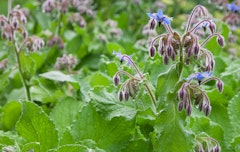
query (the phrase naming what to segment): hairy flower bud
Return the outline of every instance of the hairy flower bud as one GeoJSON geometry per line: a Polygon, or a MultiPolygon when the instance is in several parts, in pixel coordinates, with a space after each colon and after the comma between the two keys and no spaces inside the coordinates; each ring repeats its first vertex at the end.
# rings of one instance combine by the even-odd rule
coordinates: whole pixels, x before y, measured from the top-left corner
{"type": "Polygon", "coordinates": [[[164,64],[167,65],[168,65],[169,61],[168,56],[166,55],[163,56],[164,64]]]}
{"type": "Polygon", "coordinates": [[[149,53],[150,57],[154,57],[156,52],[156,48],[153,46],[151,46],[149,50],[149,53]]]}
{"type": "Polygon", "coordinates": [[[174,50],[172,46],[170,45],[169,44],[166,48],[168,57],[169,56],[172,56],[172,53],[174,53],[174,50]]]}
{"type": "Polygon", "coordinates": [[[215,23],[211,22],[209,25],[209,30],[210,28],[211,33],[214,33],[216,29],[216,27],[215,23]]]}
{"type": "Polygon", "coordinates": [[[186,106],[186,113],[189,117],[190,116],[192,112],[192,108],[191,104],[190,104],[186,106]]]}
{"type": "Polygon", "coordinates": [[[156,27],[156,23],[155,19],[151,19],[149,22],[149,26],[150,30],[152,30],[156,27]]]}
{"type": "Polygon", "coordinates": [[[125,100],[128,101],[130,95],[128,91],[126,90],[124,93],[125,100]]]}
{"type": "Polygon", "coordinates": [[[217,144],[214,148],[214,152],[220,152],[221,150],[221,148],[219,144],[217,144]]]}
{"type": "Polygon", "coordinates": [[[216,84],[219,92],[221,93],[223,90],[223,82],[221,80],[217,80],[217,83],[216,84]]]}
{"type": "Polygon", "coordinates": [[[199,52],[200,48],[198,43],[196,44],[195,44],[194,48],[194,52],[193,52],[195,56],[197,56],[199,52]]]}
{"type": "Polygon", "coordinates": [[[224,46],[224,37],[220,35],[219,35],[217,39],[218,44],[222,47],[224,46]]]}
{"type": "Polygon", "coordinates": [[[179,112],[182,111],[182,110],[184,106],[184,101],[180,101],[178,104],[178,110],[179,112]]]}
{"type": "Polygon", "coordinates": [[[184,100],[184,98],[186,94],[185,87],[183,85],[178,92],[178,96],[179,100],[184,100]]]}
{"type": "Polygon", "coordinates": [[[211,111],[211,106],[209,104],[205,104],[207,105],[204,105],[203,110],[205,115],[208,116],[209,116],[209,115],[211,111]]]}
{"type": "Polygon", "coordinates": [[[123,99],[123,92],[120,90],[118,94],[119,101],[122,101],[123,99]]]}
{"type": "Polygon", "coordinates": [[[120,80],[120,78],[118,74],[116,74],[113,79],[115,86],[117,86],[119,84],[120,80]]]}

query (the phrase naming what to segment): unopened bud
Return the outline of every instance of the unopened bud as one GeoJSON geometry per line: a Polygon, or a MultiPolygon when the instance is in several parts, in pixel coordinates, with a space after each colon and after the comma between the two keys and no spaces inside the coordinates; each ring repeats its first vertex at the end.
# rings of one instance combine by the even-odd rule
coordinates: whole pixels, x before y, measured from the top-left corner
{"type": "Polygon", "coordinates": [[[204,105],[204,106],[203,110],[205,115],[208,116],[209,116],[209,115],[211,111],[211,106],[208,104],[204,105]]]}
{"type": "Polygon", "coordinates": [[[211,33],[214,33],[216,29],[216,27],[215,23],[211,22],[209,25],[209,30],[210,28],[211,33]]]}
{"type": "Polygon", "coordinates": [[[149,50],[149,53],[150,57],[154,57],[155,56],[156,48],[153,46],[151,46],[149,50]]]}
{"type": "Polygon", "coordinates": [[[200,48],[198,44],[197,43],[194,47],[194,52],[193,52],[195,56],[197,56],[199,52],[200,48]]]}
{"type": "Polygon", "coordinates": [[[178,92],[178,96],[179,100],[184,100],[185,94],[186,94],[185,89],[185,87],[181,87],[179,91],[178,92]]]}
{"type": "Polygon", "coordinates": [[[214,152],[220,152],[221,150],[221,148],[219,144],[217,144],[214,148],[214,152]]]}
{"type": "Polygon", "coordinates": [[[169,61],[168,56],[166,55],[164,55],[163,59],[164,57],[164,64],[167,65],[168,65],[169,61]]]}
{"type": "Polygon", "coordinates": [[[216,84],[219,92],[221,93],[223,90],[223,82],[221,80],[217,80],[217,83],[216,84]]]}
{"type": "Polygon", "coordinates": [[[125,100],[128,101],[130,95],[128,91],[125,91],[124,94],[125,100]]]}
{"type": "Polygon", "coordinates": [[[189,104],[186,108],[186,113],[189,117],[191,115],[192,111],[192,106],[189,104]]]}
{"type": "Polygon", "coordinates": [[[222,47],[224,46],[224,37],[220,35],[219,35],[217,39],[218,44],[222,47]]]}
{"type": "Polygon", "coordinates": [[[118,74],[116,74],[113,79],[115,87],[116,86],[119,84],[120,80],[120,78],[118,74]]]}
{"type": "Polygon", "coordinates": [[[166,49],[167,51],[168,56],[171,56],[174,51],[173,47],[170,45],[168,45],[166,49]]]}
{"type": "Polygon", "coordinates": [[[119,101],[122,101],[123,99],[123,92],[120,90],[118,94],[119,101]]]}
{"type": "Polygon", "coordinates": [[[203,99],[199,104],[199,111],[201,112],[203,109],[203,99]]]}
{"type": "Polygon", "coordinates": [[[180,101],[178,104],[178,110],[179,112],[182,111],[182,110],[184,106],[184,101],[180,101]]]}
{"type": "Polygon", "coordinates": [[[151,19],[149,22],[149,26],[150,30],[152,30],[156,27],[156,23],[155,19],[151,19]]]}

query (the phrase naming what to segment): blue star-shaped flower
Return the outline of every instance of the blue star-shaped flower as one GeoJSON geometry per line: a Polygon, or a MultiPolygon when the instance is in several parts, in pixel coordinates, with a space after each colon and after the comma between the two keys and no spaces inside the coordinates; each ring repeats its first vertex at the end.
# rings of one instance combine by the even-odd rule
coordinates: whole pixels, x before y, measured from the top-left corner
{"type": "Polygon", "coordinates": [[[164,23],[168,25],[172,22],[167,18],[169,17],[167,17],[163,14],[162,10],[160,10],[156,13],[147,13],[147,14],[151,19],[155,19],[159,24],[164,23]]]}
{"type": "Polygon", "coordinates": [[[212,72],[203,72],[201,73],[195,73],[188,77],[186,80],[191,81],[189,80],[195,79],[199,81],[201,81],[205,78],[210,77],[212,74],[212,72]]]}
{"type": "MultiPolygon", "coordinates": [[[[127,58],[124,58],[121,52],[120,51],[116,52],[114,49],[113,54],[117,57],[118,57],[121,63],[125,60],[127,63],[127,65],[131,65],[131,61],[127,58]]],[[[131,56],[127,56],[131,59],[133,57],[131,56]]]]}
{"type": "Polygon", "coordinates": [[[238,7],[240,6],[235,5],[233,1],[231,4],[226,4],[227,10],[231,11],[232,12],[238,12],[240,8],[238,7]]]}

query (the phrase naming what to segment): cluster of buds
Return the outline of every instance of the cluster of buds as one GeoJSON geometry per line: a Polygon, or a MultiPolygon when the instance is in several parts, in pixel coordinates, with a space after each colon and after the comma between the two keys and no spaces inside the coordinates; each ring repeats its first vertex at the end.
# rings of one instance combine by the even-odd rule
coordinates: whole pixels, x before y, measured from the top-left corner
{"type": "Polygon", "coordinates": [[[199,111],[203,111],[206,116],[210,115],[211,109],[210,101],[206,93],[200,86],[212,80],[216,80],[216,86],[219,92],[221,93],[223,90],[223,83],[219,78],[212,76],[212,73],[210,72],[204,72],[202,73],[195,73],[186,79],[187,81],[183,83],[181,87],[178,92],[178,100],[179,98],[178,110],[181,111],[183,110],[183,107],[186,111],[186,113],[189,117],[191,115],[192,111],[192,98],[194,101],[193,105],[198,106],[199,111]],[[195,82],[191,80],[197,80],[198,82],[198,84],[195,82]]]}
{"type": "Polygon", "coordinates": [[[160,10],[156,13],[150,14],[152,13],[146,13],[150,18],[149,25],[150,29],[155,29],[158,23],[159,26],[163,25],[168,33],[159,35],[155,37],[152,41],[149,49],[149,53],[150,57],[154,57],[158,50],[159,55],[163,57],[164,64],[168,64],[170,59],[175,61],[178,54],[180,62],[185,62],[186,65],[190,64],[191,58],[195,59],[193,60],[203,59],[203,71],[212,71],[214,67],[214,60],[211,52],[203,47],[211,38],[217,36],[217,41],[221,48],[224,44],[224,37],[219,34],[215,32],[217,26],[213,22],[208,16],[208,12],[205,7],[201,6],[202,5],[197,5],[193,10],[189,17],[187,25],[185,31],[185,33],[181,36],[176,32],[173,31],[170,25],[172,19],[163,14],[162,10],[160,10]],[[200,29],[201,27],[205,32],[208,28],[210,32],[208,37],[200,43],[199,41],[200,37],[196,34],[200,29]],[[195,23],[196,18],[198,18],[198,22],[195,23]],[[156,48],[157,44],[158,45],[157,50],[156,48]],[[158,39],[158,43],[156,43],[158,39]]]}
{"type": "MultiPolygon", "coordinates": [[[[129,72],[122,70],[118,70],[120,71],[117,71],[113,78],[114,85],[117,86],[119,85],[120,81],[120,75],[124,75],[130,78],[128,79],[122,84],[121,85],[120,89],[118,93],[118,97],[120,101],[123,101],[124,98],[126,102],[127,101],[129,100],[129,97],[135,98],[136,94],[137,95],[139,88],[139,83],[142,79],[143,78],[141,73],[140,72],[140,77],[131,75],[129,72]]],[[[132,59],[132,57],[127,55],[122,55],[121,52],[115,52],[114,50],[113,54],[120,59],[120,61],[122,64],[125,60],[129,66],[130,65],[136,66],[132,59]]]]}
{"type": "Polygon", "coordinates": [[[76,58],[71,54],[69,55],[63,54],[63,56],[62,57],[58,57],[56,62],[54,66],[55,69],[60,70],[67,70],[69,73],[73,67],[74,68],[77,64],[78,62],[76,58]]]}
{"type": "Polygon", "coordinates": [[[27,50],[31,52],[38,51],[44,46],[44,41],[40,38],[36,36],[32,36],[28,37],[25,39],[24,40],[21,46],[20,47],[20,51],[22,47],[25,46],[27,47],[25,48],[29,49],[27,50]]]}
{"type": "Polygon", "coordinates": [[[220,152],[221,150],[220,144],[219,144],[217,140],[209,137],[199,137],[196,139],[197,145],[195,150],[199,152],[205,152],[203,151],[210,152],[220,152]]]}
{"type": "Polygon", "coordinates": [[[80,27],[85,27],[86,23],[85,20],[82,15],[85,14],[89,15],[87,16],[92,16],[94,13],[92,9],[92,0],[47,0],[43,3],[42,8],[43,12],[48,13],[50,13],[56,10],[61,13],[67,13],[69,8],[74,8],[78,10],[78,12],[72,14],[72,17],[70,17],[71,21],[73,21],[77,23],[80,27]]]}
{"type": "Polygon", "coordinates": [[[49,47],[53,47],[51,46],[56,45],[59,49],[63,49],[64,47],[64,43],[61,37],[57,35],[55,35],[51,37],[49,41],[48,39],[47,46],[49,47]]]}
{"type": "Polygon", "coordinates": [[[0,27],[2,31],[2,37],[7,40],[12,41],[15,39],[16,33],[20,33],[24,39],[25,38],[26,38],[28,34],[27,35],[27,31],[24,26],[26,24],[27,20],[22,10],[18,8],[20,7],[18,6],[17,6],[13,9],[12,9],[8,16],[8,17],[3,16],[5,15],[0,15],[0,27]]]}

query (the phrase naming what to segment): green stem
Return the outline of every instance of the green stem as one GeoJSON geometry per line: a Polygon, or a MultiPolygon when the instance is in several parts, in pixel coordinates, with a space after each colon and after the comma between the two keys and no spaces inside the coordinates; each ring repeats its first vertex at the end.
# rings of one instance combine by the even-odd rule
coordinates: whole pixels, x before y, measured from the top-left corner
{"type": "Polygon", "coordinates": [[[181,77],[183,69],[184,61],[183,49],[181,43],[180,44],[180,49],[179,47],[180,51],[180,53],[179,57],[180,55],[179,59],[180,63],[179,69],[178,73],[179,71],[179,80],[181,77]]]}
{"type": "Polygon", "coordinates": [[[31,101],[30,87],[29,86],[27,83],[27,81],[28,80],[24,79],[22,68],[22,65],[20,59],[20,50],[18,50],[17,43],[16,45],[15,41],[13,42],[15,46],[14,45],[15,49],[15,52],[17,61],[18,67],[19,72],[22,83],[25,90],[26,100],[31,101]]]}
{"type": "Polygon", "coordinates": [[[147,89],[152,100],[154,105],[155,108],[156,106],[156,100],[155,96],[150,87],[150,85],[148,81],[146,80],[144,84],[147,89]]]}

